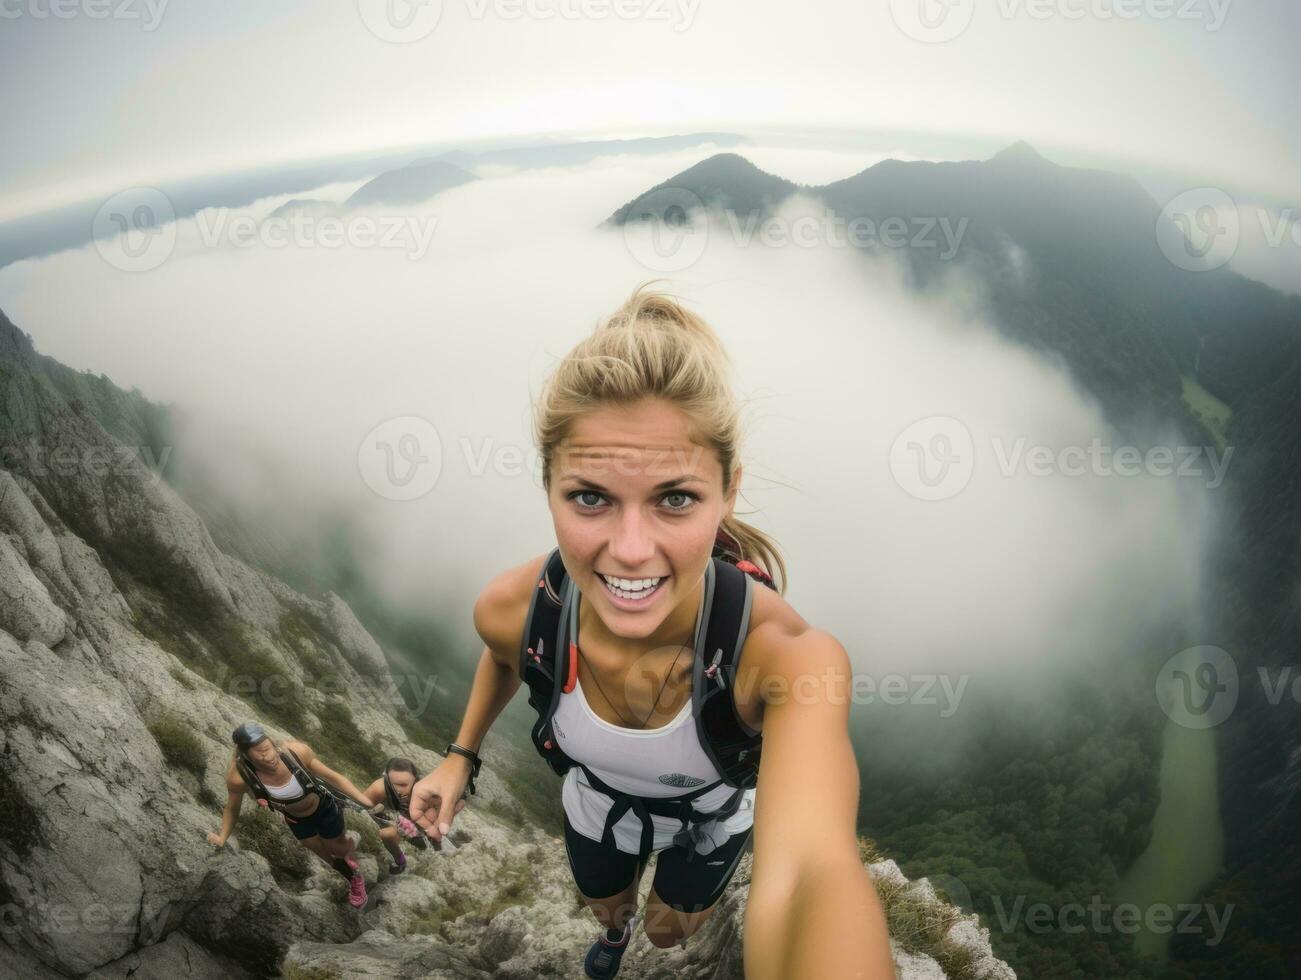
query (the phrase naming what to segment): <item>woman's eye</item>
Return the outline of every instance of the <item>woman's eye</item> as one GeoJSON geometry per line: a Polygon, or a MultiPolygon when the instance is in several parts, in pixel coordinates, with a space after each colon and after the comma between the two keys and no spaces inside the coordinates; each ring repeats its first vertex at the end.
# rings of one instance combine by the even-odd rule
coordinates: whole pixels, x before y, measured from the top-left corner
{"type": "MultiPolygon", "coordinates": [[[[667,509],[672,512],[684,512],[690,509],[698,498],[693,494],[688,492],[674,491],[665,494],[661,499],[666,503],[677,498],[677,503],[668,503],[667,509]]],[[[576,501],[581,509],[590,510],[599,509],[603,495],[594,491],[578,491],[570,495],[570,499],[576,501]],[[585,498],[593,498],[595,502],[589,503],[585,498]]]]}
{"type": "Polygon", "coordinates": [[[596,508],[597,504],[587,504],[579,498],[586,497],[594,497],[599,500],[601,495],[592,491],[580,491],[570,497],[579,501],[580,505],[588,509],[596,508]]]}
{"type": "Polygon", "coordinates": [[[688,493],[675,491],[665,495],[664,500],[667,501],[671,498],[681,498],[683,502],[681,506],[670,506],[669,510],[684,511],[690,508],[695,499],[693,495],[688,493]]]}

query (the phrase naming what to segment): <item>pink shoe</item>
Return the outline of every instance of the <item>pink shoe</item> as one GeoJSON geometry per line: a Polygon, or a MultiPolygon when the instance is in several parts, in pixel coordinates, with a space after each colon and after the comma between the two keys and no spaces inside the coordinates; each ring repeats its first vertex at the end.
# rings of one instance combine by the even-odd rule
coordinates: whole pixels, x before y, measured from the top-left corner
{"type": "Polygon", "coordinates": [[[364,878],[360,872],[355,872],[351,882],[349,892],[348,902],[352,907],[360,910],[367,904],[367,892],[364,878]]]}

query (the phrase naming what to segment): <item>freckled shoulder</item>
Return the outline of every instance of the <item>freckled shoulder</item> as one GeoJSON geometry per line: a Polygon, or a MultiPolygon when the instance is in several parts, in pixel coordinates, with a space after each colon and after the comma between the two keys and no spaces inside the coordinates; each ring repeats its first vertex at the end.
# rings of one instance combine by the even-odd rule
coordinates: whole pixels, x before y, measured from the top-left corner
{"type": "Polygon", "coordinates": [[[755,729],[762,729],[763,704],[760,681],[770,672],[774,653],[814,628],[777,592],[755,582],[749,627],[739,660],[735,699],[738,712],[745,723],[755,729]]]}
{"type": "Polygon", "coordinates": [[[474,624],[481,638],[499,664],[517,670],[520,644],[533,594],[536,590],[549,552],[504,571],[492,579],[483,589],[474,605],[474,624]]]}

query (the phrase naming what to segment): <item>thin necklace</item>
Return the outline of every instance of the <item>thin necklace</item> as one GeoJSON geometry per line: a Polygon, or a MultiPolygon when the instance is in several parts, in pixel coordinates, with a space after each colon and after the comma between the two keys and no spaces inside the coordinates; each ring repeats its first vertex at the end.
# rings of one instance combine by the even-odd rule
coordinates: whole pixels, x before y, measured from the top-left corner
{"type": "MultiPolygon", "coordinates": [[[[627,719],[618,708],[605,693],[595,670],[590,662],[582,652],[577,639],[577,611],[575,611],[573,641],[580,658],[587,664],[589,672],[603,698],[619,718],[626,723],[627,719]]],[[[644,729],[649,718],[653,715],[676,665],[685,647],[681,647],[665,675],[654,702],[650,710],[639,725],[626,725],[626,727],[644,729]]],[[[577,598],[574,606],[577,607],[577,598]]]]}

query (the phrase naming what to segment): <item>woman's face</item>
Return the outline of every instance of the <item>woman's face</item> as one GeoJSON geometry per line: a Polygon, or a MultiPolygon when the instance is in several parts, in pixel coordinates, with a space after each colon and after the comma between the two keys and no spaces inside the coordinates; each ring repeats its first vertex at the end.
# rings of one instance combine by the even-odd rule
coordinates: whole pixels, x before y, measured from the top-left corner
{"type": "Polygon", "coordinates": [[[689,441],[689,420],[682,411],[664,400],[648,399],[630,407],[606,406],[592,411],[576,423],[568,438],[558,446],[553,461],[549,501],[561,555],[580,592],[612,634],[629,639],[650,637],[677,606],[690,597],[705,571],[721,521],[731,512],[736,490],[723,498],[723,470],[714,452],[689,441]],[[612,588],[606,578],[625,580],[612,588]]]}
{"type": "Polygon", "coordinates": [[[399,800],[404,803],[409,798],[415,779],[410,773],[403,771],[391,771],[388,773],[390,784],[399,800]]]}
{"type": "Polygon", "coordinates": [[[246,756],[256,765],[263,768],[274,768],[278,755],[278,746],[269,738],[264,738],[246,750],[246,756]]]}

